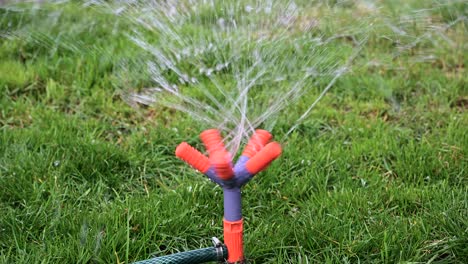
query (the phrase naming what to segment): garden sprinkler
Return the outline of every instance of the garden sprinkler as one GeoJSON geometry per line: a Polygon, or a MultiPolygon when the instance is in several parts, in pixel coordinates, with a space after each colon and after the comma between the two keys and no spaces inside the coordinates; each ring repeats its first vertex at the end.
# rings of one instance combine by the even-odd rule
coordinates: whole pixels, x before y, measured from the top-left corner
{"type": "Polygon", "coordinates": [[[274,160],[281,154],[281,147],[279,143],[275,142],[269,142],[273,136],[266,130],[256,130],[250,139],[242,154],[234,166],[232,164],[232,157],[229,152],[225,149],[221,135],[217,129],[209,129],[201,133],[200,137],[205,146],[209,156],[207,157],[185,142],[181,142],[176,149],[176,156],[207,176],[211,180],[219,185],[223,188],[224,202],[224,246],[214,237],[215,248],[210,248],[185,252],[145,261],[137,262],[141,263],[203,263],[207,261],[220,260],[224,261],[227,257],[227,263],[245,263],[243,248],[243,220],[241,208],[241,187],[247,183],[254,175],[263,170],[274,160]],[[193,259],[200,256],[202,250],[208,254],[214,256],[212,259],[203,258],[203,262],[193,259]],[[181,258],[186,257],[183,261],[172,261],[176,256],[181,258]]]}

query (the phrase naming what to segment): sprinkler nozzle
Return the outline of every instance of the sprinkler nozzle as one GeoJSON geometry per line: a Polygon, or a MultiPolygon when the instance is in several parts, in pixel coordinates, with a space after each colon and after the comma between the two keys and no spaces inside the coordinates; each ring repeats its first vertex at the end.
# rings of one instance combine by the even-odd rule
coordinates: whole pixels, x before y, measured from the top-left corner
{"type": "Polygon", "coordinates": [[[244,150],[242,154],[244,156],[251,158],[257,153],[271,140],[272,136],[268,131],[260,129],[257,129],[251,137],[244,150]]]}
{"type": "Polygon", "coordinates": [[[270,163],[278,157],[279,157],[282,151],[281,145],[276,142],[272,142],[268,144],[249,160],[247,161],[245,166],[249,173],[253,174],[254,175],[266,168],[270,163]]]}
{"type": "Polygon", "coordinates": [[[215,151],[210,154],[209,162],[214,169],[218,177],[223,180],[229,180],[234,176],[234,172],[232,168],[230,155],[227,151],[223,150],[219,150],[215,151]]]}
{"type": "Polygon", "coordinates": [[[204,144],[210,156],[213,152],[221,150],[225,150],[225,149],[222,138],[220,132],[216,129],[210,129],[203,131],[200,135],[200,137],[204,144]]]}
{"type": "Polygon", "coordinates": [[[210,166],[210,162],[208,158],[187,143],[185,142],[180,143],[177,148],[175,153],[177,157],[184,161],[197,170],[205,174],[208,170],[210,166]]]}

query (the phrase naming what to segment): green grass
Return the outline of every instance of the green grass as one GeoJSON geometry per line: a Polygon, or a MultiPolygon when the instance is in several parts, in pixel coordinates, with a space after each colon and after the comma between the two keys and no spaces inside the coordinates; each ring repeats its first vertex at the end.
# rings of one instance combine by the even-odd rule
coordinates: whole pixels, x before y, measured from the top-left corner
{"type": "MultiPolygon", "coordinates": [[[[124,35],[129,26],[122,21],[114,33],[116,22],[95,15],[92,11],[82,12],[72,4],[49,8],[65,12],[58,23],[52,23],[49,15],[10,11],[0,7],[0,31],[2,35],[18,34],[17,38],[0,37],[0,263],[126,263],[147,258],[152,254],[163,255],[210,245],[209,237],[222,235],[222,191],[174,157],[174,148],[184,140],[202,149],[197,136],[205,127],[186,116],[165,108],[132,109],[119,98],[119,87],[142,88],[149,83],[144,74],[138,75],[138,70],[130,72],[124,85],[118,77],[121,63],[143,56],[124,35]],[[27,36],[33,26],[36,36],[27,36]]],[[[342,77],[310,116],[283,143],[284,153],[269,169],[258,176],[244,188],[245,246],[247,258],[256,263],[468,263],[468,137],[466,51],[466,20],[445,31],[453,43],[425,40],[400,56],[391,59],[392,47],[384,29],[376,29],[356,63],[363,66],[342,77]],[[434,54],[437,58],[427,63],[416,62],[424,54],[434,54]],[[365,63],[374,58],[381,58],[385,65],[376,67],[365,63]]],[[[285,115],[278,115],[273,133],[280,138],[307,107],[305,99],[285,115]]],[[[466,3],[431,10],[434,19],[449,23],[467,12],[466,3]]],[[[396,15],[405,8],[426,8],[425,1],[395,1],[386,2],[383,12],[396,15]]],[[[336,8],[344,17],[334,25],[322,25],[324,32],[351,21],[353,17],[347,10],[352,7],[344,5],[336,8]]],[[[347,49],[351,43],[344,38],[338,39],[333,50],[347,49]]],[[[419,34],[423,30],[415,25],[412,31],[419,34]]]]}

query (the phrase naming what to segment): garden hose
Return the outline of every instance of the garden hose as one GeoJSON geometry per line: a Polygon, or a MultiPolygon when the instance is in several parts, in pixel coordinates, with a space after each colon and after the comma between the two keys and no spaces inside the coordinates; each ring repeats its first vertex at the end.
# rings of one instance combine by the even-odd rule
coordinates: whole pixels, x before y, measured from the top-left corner
{"type": "Polygon", "coordinates": [[[213,237],[214,247],[203,248],[169,255],[149,259],[136,262],[133,264],[197,264],[216,261],[220,262],[224,262],[228,256],[228,252],[226,246],[221,243],[218,239],[214,238],[213,237]]]}

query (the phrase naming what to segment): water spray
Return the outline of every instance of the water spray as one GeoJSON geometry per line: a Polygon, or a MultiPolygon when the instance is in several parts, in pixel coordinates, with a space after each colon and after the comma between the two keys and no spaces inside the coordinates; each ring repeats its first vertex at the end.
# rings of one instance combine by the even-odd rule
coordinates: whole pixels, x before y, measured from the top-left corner
{"type": "Polygon", "coordinates": [[[231,154],[225,148],[221,134],[217,129],[209,129],[201,133],[200,137],[208,153],[207,157],[184,141],[176,149],[175,155],[200,172],[206,175],[209,179],[223,188],[224,202],[224,216],[223,220],[224,234],[224,244],[215,238],[213,240],[215,247],[179,253],[172,255],[150,259],[138,262],[138,264],[161,263],[203,263],[209,261],[227,261],[227,263],[245,263],[243,243],[243,222],[241,200],[241,188],[258,173],[267,168],[270,163],[280,156],[282,149],[279,143],[275,142],[270,142],[273,136],[266,130],[257,129],[252,136],[246,146],[242,154],[233,167],[231,154]]]}

